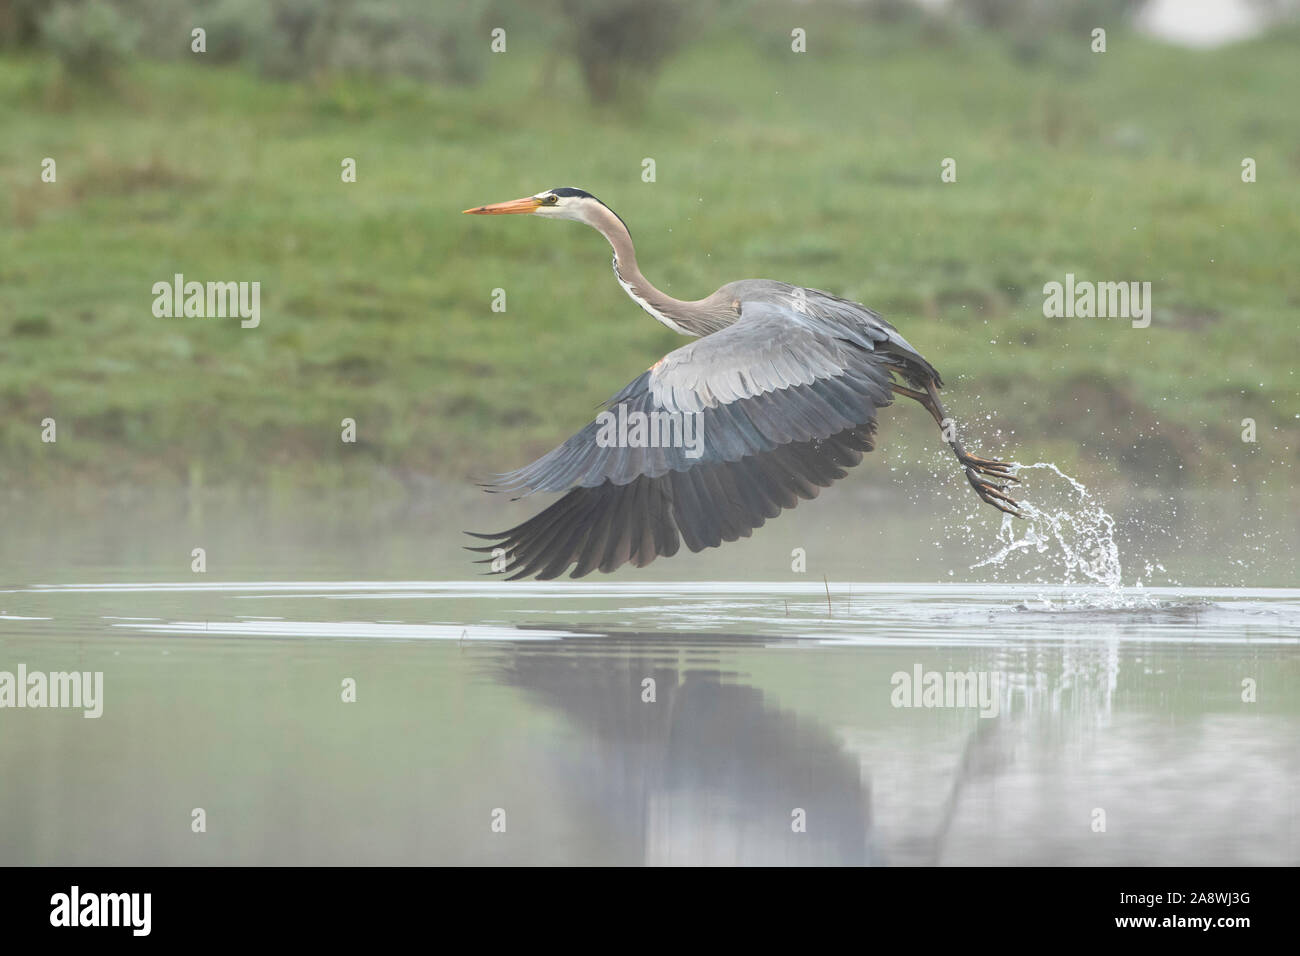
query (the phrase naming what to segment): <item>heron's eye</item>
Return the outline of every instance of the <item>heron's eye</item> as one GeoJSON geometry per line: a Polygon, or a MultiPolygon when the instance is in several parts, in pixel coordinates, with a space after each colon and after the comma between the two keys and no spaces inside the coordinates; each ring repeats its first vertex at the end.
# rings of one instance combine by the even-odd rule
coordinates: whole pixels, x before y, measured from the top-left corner
{"type": "Polygon", "coordinates": [[[543,204],[548,205],[554,205],[558,203],[559,198],[556,194],[551,194],[546,196],[543,200],[543,204]]]}

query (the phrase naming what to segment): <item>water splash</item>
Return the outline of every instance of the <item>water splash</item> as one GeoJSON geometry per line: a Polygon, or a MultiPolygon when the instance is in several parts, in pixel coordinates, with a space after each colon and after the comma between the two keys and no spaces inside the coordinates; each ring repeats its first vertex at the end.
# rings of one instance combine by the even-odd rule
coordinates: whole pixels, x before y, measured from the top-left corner
{"type": "MultiPolygon", "coordinates": [[[[998,569],[1008,568],[1010,560],[1021,555],[1042,556],[1036,570],[1048,572],[1055,580],[1039,579],[1040,583],[1072,587],[1082,585],[1095,592],[1086,599],[1091,606],[1114,606],[1115,602],[1131,603],[1122,596],[1122,568],[1115,536],[1116,522],[1084,485],[1063,472],[1053,463],[1039,462],[1030,465],[1016,464],[1016,473],[1034,470],[1049,470],[1065,482],[1063,502],[1048,506],[1039,506],[1024,500],[1019,501],[1023,519],[1017,520],[1005,514],[996,537],[1001,546],[993,553],[972,565],[972,569],[990,567],[998,569]]],[[[1040,484],[1034,491],[1044,490],[1040,484]]]]}

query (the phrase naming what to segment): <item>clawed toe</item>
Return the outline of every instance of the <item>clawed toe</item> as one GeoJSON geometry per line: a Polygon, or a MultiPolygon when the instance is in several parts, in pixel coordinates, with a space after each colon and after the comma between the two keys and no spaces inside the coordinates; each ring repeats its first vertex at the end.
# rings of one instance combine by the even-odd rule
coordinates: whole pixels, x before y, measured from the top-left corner
{"type": "MultiPolygon", "coordinates": [[[[1019,504],[1015,499],[1005,494],[1006,486],[994,484],[977,471],[975,465],[968,465],[965,472],[969,482],[981,499],[1001,511],[1016,517],[1025,517],[1019,509],[1019,504]]],[[[994,477],[1018,480],[1009,475],[1004,475],[993,472],[994,477]]]]}
{"type": "Polygon", "coordinates": [[[959,456],[959,461],[969,469],[996,479],[1019,483],[1020,479],[1014,475],[1014,468],[1013,464],[967,454],[959,456]]]}

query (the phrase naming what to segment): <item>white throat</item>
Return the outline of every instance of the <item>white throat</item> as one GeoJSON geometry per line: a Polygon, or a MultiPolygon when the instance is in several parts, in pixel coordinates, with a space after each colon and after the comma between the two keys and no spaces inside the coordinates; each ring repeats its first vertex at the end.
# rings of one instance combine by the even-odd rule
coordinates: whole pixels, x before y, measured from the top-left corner
{"type": "Polygon", "coordinates": [[[620,271],[617,255],[614,255],[612,262],[613,268],[617,281],[631,299],[651,316],[664,325],[678,334],[689,335],[694,334],[689,332],[670,318],[652,307],[645,298],[639,295],[631,285],[625,280],[620,271]]]}

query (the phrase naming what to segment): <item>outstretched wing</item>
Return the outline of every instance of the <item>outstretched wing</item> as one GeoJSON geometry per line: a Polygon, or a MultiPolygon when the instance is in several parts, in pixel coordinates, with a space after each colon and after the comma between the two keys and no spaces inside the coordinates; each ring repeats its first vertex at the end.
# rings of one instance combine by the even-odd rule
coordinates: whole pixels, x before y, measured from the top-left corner
{"type": "Polygon", "coordinates": [[[675,554],[683,541],[692,552],[733,541],[845,475],[873,445],[877,410],[892,404],[891,370],[909,379],[917,373],[916,356],[887,325],[861,322],[771,296],[742,303],[736,323],[675,350],[608,401],[607,411],[547,455],[489,485],[489,490],[524,495],[539,491],[568,492],[554,504],[510,531],[478,536],[493,542],[477,551],[503,553],[510,578],[555,578],[572,566],[575,579],[598,569],[607,573],[628,562],[644,567],[658,556],[675,554]],[[638,414],[653,425],[638,443],[631,427],[616,436],[618,422],[636,423],[638,414]]]}

